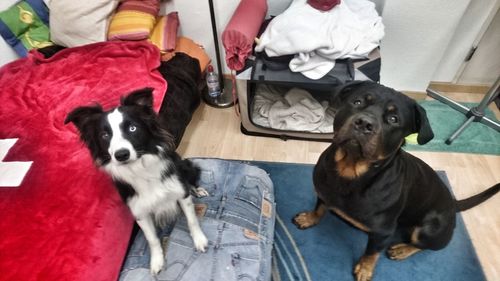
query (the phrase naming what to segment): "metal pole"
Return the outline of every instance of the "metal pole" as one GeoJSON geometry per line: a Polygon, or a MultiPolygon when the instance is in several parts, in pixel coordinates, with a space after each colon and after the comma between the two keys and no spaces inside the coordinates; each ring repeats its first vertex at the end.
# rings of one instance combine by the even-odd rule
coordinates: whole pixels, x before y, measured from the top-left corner
{"type": "Polygon", "coordinates": [[[449,145],[473,122],[479,122],[483,124],[500,132],[500,124],[486,117],[484,113],[485,108],[500,94],[500,77],[498,77],[496,81],[488,91],[478,105],[470,109],[444,96],[433,90],[428,88],[427,91],[428,95],[448,105],[454,109],[466,115],[469,118],[444,142],[449,145]]]}
{"type": "Polygon", "coordinates": [[[483,110],[487,107],[489,103],[491,103],[496,96],[498,96],[498,91],[500,87],[500,76],[499,76],[496,81],[493,85],[488,91],[485,95],[485,97],[483,98],[478,106],[474,108],[476,111],[483,112],[483,110]]]}
{"type": "Polygon", "coordinates": [[[466,122],[461,125],[445,142],[447,145],[451,145],[451,144],[466,128],[467,127],[473,122],[476,117],[475,116],[471,116],[466,122]]]}
{"type": "Polygon", "coordinates": [[[224,87],[224,83],[223,79],[221,62],[219,45],[216,24],[215,15],[213,3],[213,0],[209,0],[209,6],[211,19],[212,29],[214,40],[215,47],[216,57],[217,68],[219,73],[218,74],[221,92],[223,91],[224,87]]]}

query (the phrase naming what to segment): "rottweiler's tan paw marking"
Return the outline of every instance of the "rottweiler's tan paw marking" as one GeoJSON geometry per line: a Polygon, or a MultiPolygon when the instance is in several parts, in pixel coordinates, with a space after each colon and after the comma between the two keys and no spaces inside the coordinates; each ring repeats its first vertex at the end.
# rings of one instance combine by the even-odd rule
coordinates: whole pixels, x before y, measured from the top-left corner
{"type": "Polygon", "coordinates": [[[298,214],[294,217],[293,222],[297,227],[301,229],[305,229],[313,226],[319,223],[320,219],[320,217],[316,215],[316,211],[313,211],[309,212],[303,212],[298,214]]]}
{"type": "Polygon", "coordinates": [[[395,260],[402,260],[407,258],[420,251],[422,250],[418,248],[409,244],[400,243],[402,244],[397,244],[390,247],[387,252],[389,258],[395,260]]]}
{"type": "Polygon", "coordinates": [[[377,252],[376,254],[370,255],[363,255],[356,266],[355,265],[354,272],[356,278],[356,281],[370,281],[372,278],[374,271],[379,255],[377,252]]]}

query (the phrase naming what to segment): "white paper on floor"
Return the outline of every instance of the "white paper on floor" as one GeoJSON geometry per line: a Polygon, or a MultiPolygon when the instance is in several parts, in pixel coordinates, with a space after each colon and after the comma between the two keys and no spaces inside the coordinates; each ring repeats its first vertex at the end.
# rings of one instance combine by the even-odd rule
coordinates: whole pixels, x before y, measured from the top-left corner
{"type": "Polygon", "coordinates": [[[0,187],[19,187],[26,174],[31,167],[32,161],[26,162],[11,161],[7,162],[3,161],[9,150],[14,146],[18,139],[4,139],[0,141],[0,187]]]}

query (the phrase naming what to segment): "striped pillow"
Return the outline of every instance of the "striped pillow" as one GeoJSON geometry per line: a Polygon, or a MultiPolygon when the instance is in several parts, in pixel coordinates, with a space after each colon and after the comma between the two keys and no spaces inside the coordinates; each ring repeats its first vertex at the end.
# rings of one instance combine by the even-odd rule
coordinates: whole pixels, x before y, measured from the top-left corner
{"type": "Polygon", "coordinates": [[[162,53],[174,51],[176,44],[177,33],[179,25],[179,20],[177,12],[172,12],[164,16],[158,17],[156,26],[155,26],[151,36],[151,42],[159,48],[162,53]]]}
{"type": "Polygon", "coordinates": [[[156,22],[156,16],[159,11],[159,0],[144,0],[140,1],[136,0],[129,0],[122,2],[113,16],[108,31],[108,40],[143,40],[149,38],[156,22]]]}

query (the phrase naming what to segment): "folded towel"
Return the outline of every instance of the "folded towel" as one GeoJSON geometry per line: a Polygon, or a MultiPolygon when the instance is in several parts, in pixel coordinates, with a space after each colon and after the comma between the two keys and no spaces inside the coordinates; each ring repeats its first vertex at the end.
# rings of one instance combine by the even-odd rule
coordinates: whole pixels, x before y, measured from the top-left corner
{"type": "Polygon", "coordinates": [[[279,129],[283,130],[312,131],[319,128],[324,118],[325,108],[319,103],[305,90],[297,88],[292,88],[285,96],[286,103],[281,101],[274,103],[269,110],[269,119],[271,128],[279,129]]]}
{"type": "Polygon", "coordinates": [[[334,110],[329,105],[327,101],[319,102],[307,91],[299,88],[293,88],[289,90],[283,95],[284,91],[276,87],[265,85],[261,85],[257,90],[253,102],[252,121],[256,124],[261,126],[280,130],[303,131],[321,133],[333,133],[333,127],[334,110]]]}

